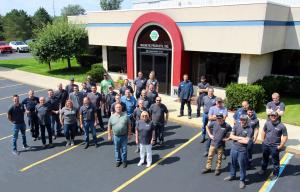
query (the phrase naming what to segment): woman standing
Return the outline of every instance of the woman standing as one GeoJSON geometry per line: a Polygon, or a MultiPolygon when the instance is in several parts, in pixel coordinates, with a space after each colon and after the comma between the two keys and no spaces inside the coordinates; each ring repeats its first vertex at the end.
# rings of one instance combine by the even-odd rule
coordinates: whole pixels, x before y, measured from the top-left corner
{"type": "Polygon", "coordinates": [[[138,121],[136,125],[136,142],[137,146],[139,143],[140,147],[140,160],[138,164],[138,166],[140,166],[144,163],[145,157],[145,152],[147,155],[147,167],[150,167],[152,163],[152,144],[154,143],[155,135],[155,131],[154,126],[150,120],[149,115],[150,114],[146,111],[143,111],[141,114],[141,120],[138,121]]]}
{"type": "Polygon", "coordinates": [[[67,100],[65,105],[66,106],[62,108],[60,114],[60,121],[63,127],[64,127],[64,131],[67,142],[66,145],[67,146],[71,145],[72,147],[74,144],[74,140],[76,132],[77,124],[77,112],[76,108],[73,107],[73,104],[71,100],[67,100]]]}
{"type": "Polygon", "coordinates": [[[154,89],[157,93],[158,91],[158,82],[156,78],[155,77],[155,72],[153,71],[151,71],[149,75],[149,79],[147,80],[146,87],[147,92],[149,90],[149,86],[151,83],[154,87],[154,89]]]}

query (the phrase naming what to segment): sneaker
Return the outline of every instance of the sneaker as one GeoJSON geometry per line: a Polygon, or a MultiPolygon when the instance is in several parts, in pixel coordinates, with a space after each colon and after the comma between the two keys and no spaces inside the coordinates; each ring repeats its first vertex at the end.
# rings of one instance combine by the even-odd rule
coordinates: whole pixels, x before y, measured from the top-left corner
{"type": "Polygon", "coordinates": [[[89,144],[85,144],[84,150],[85,148],[86,150],[89,146],[89,144]]]}
{"type": "Polygon", "coordinates": [[[265,170],[261,170],[257,173],[260,175],[265,175],[266,171],[265,170]]]}
{"type": "Polygon", "coordinates": [[[208,156],[208,152],[205,152],[203,155],[203,157],[207,157],[208,156]]]}
{"type": "Polygon", "coordinates": [[[215,175],[218,176],[221,174],[221,170],[220,169],[216,169],[215,171],[215,175]]]}
{"type": "Polygon", "coordinates": [[[12,154],[17,156],[21,153],[19,151],[15,150],[14,151],[13,149],[12,154]]]}
{"type": "Polygon", "coordinates": [[[127,166],[127,162],[123,162],[123,168],[126,168],[127,166]]]}
{"type": "Polygon", "coordinates": [[[30,146],[26,145],[27,146],[23,146],[23,149],[28,150],[32,149],[31,148],[30,146]]]}
{"type": "Polygon", "coordinates": [[[74,140],[71,140],[71,146],[74,146],[75,145],[74,140]]]}
{"type": "Polygon", "coordinates": [[[145,163],[142,161],[138,161],[140,162],[136,165],[139,166],[141,166],[145,163]]]}
{"type": "Polygon", "coordinates": [[[240,181],[239,187],[240,189],[244,189],[246,186],[244,181],[240,181]]]}
{"type": "Polygon", "coordinates": [[[68,140],[67,139],[66,146],[67,148],[70,144],[70,141],[68,140]]]}
{"type": "Polygon", "coordinates": [[[201,141],[200,142],[200,143],[204,143],[206,141],[205,137],[202,137],[201,141]]]}
{"type": "Polygon", "coordinates": [[[271,181],[273,181],[277,179],[278,177],[278,175],[275,175],[273,174],[269,177],[271,181]]]}
{"type": "Polygon", "coordinates": [[[146,166],[147,168],[151,166],[151,163],[148,164],[148,162],[146,166]]]}
{"type": "Polygon", "coordinates": [[[206,169],[203,169],[201,173],[204,174],[211,172],[211,169],[204,168],[206,169]]]}
{"type": "Polygon", "coordinates": [[[224,181],[231,181],[235,179],[235,177],[229,176],[227,177],[226,178],[225,176],[224,181]]]}
{"type": "Polygon", "coordinates": [[[118,167],[123,163],[120,162],[116,162],[116,167],[118,167]]]}
{"type": "Polygon", "coordinates": [[[188,116],[188,119],[192,119],[192,117],[190,116],[188,116]]]}

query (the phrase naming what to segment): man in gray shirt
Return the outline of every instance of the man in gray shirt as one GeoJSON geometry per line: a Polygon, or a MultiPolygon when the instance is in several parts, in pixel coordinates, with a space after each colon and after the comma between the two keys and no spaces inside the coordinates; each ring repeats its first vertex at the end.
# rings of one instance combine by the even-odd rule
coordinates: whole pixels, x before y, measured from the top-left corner
{"type": "Polygon", "coordinates": [[[73,102],[73,107],[77,110],[79,110],[82,105],[83,105],[83,101],[84,95],[81,91],[80,93],[79,90],[77,86],[76,85],[73,89],[73,93],[72,91],[69,95],[69,99],[73,102]]]}
{"type": "Polygon", "coordinates": [[[104,129],[105,131],[102,117],[101,104],[102,100],[102,96],[98,91],[97,93],[97,88],[96,86],[92,86],[91,88],[91,92],[89,93],[88,93],[87,97],[88,97],[92,105],[96,108],[97,116],[100,128],[100,130],[104,131],[104,129]]]}

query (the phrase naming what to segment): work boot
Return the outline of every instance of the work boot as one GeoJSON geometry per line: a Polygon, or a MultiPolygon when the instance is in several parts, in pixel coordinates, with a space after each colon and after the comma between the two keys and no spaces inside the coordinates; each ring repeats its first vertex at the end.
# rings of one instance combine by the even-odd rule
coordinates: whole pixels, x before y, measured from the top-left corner
{"type": "Polygon", "coordinates": [[[208,152],[206,151],[203,156],[203,157],[207,157],[208,156],[208,152]]]}
{"type": "Polygon", "coordinates": [[[218,176],[221,174],[221,170],[220,169],[216,169],[215,171],[215,175],[218,176]]]}
{"type": "Polygon", "coordinates": [[[120,162],[116,162],[116,167],[118,167],[123,163],[120,162]]]}
{"type": "Polygon", "coordinates": [[[235,177],[229,176],[227,177],[226,178],[225,176],[224,181],[231,181],[235,179],[235,177]]]}
{"type": "Polygon", "coordinates": [[[123,162],[123,168],[126,168],[127,166],[127,162],[123,162]]]}
{"type": "Polygon", "coordinates": [[[206,141],[205,137],[202,137],[201,141],[200,142],[200,143],[204,143],[206,141]]]}
{"type": "Polygon", "coordinates": [[[211,172],[211,169],[204,168],[206,169],[203,169],[201,173],[204,174],[211,172]]]}

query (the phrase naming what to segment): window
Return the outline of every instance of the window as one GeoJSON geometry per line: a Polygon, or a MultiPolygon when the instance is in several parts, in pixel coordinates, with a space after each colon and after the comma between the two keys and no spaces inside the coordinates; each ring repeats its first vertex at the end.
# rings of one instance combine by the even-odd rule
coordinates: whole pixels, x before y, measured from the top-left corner
{"type": "Polygon", "coordinates": [[[122,47],[107,47],[108,61],[108,71],[111,72],[123,73],[127,73],[126,55],[126,48],[122,47]]]}
{"type": "Polygon", "coordinates": [[[282,50],[274,52],[273,56],[272,73],[272,74],[279,75],[298,76],[300,76],[300,50],[282,50]]]}
{"type": "Polygon", "coordinates": [[[232,82],[237,82],[239,74],[240,58],[240,54],[217,53],[207,52],[191,52],[191,79],[195,86],[200,82],[200,76],[205,75],[207,80],[211,85],[215,86],[224,87],[232,82]]]}

